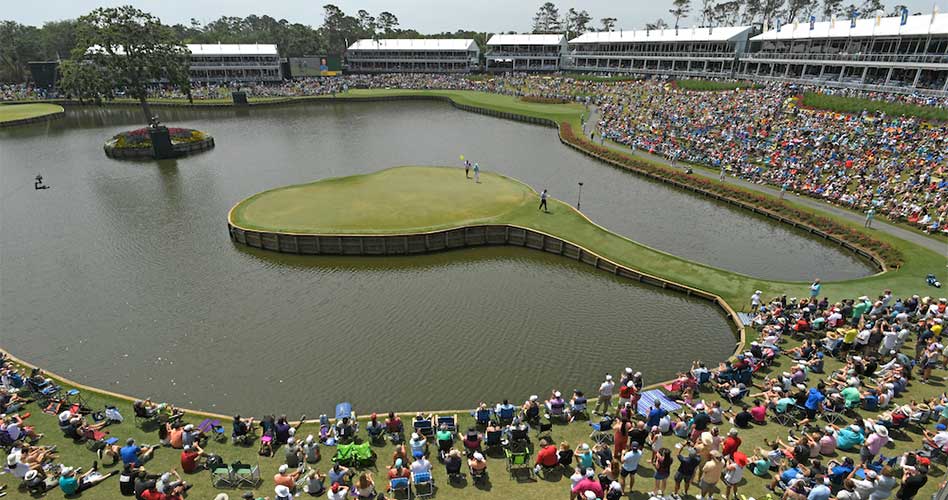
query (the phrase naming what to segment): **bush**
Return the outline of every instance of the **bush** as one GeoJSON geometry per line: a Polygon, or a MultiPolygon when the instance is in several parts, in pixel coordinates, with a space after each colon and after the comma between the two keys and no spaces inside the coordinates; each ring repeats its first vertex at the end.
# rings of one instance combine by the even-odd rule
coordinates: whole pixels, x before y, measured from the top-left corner
{"type": "Polygon", "coordinates": [[[711,193],[742,204],[746,207],[752,207],[781,216],[845,241],[864,251],[877,256],[890,268],[897,269],[904,263],[904,258],[899,250],[856,229],[820,215],[794,208],[781,201],[731,185],[713,181],[707,178],[694,176],[684,176],[678,171],[659,165],[635,159],[608,148],[591,143],[575,135],[571,125],[564,121],[560,126],[560,135],[564,142],[588,151],[609,162],[622,167],[654,178],[667,180],[679,187],[696,189],[706,193],[711,193]]]}
{"type": "Polygon", "coordinates": [[[802,105],[809,108],[857,114],[863,111],[876,112],[883,112],[891,116],[911,116],[927,120],[942,121],[948,121],[948,109],[934,106],[923,106],[900,103],[896,103],[844,96],[827,95],[811,92],[806,92],[801,100],[802,105]]]}

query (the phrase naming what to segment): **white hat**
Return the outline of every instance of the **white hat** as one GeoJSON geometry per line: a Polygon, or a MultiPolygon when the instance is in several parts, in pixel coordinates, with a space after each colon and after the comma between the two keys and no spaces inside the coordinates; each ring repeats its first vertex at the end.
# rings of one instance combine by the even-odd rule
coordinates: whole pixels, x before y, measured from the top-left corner
{"type": "Polygon", "coordinates": [[[757,294],[759,294],[764,293],[760,290],[756,290],[755,293],[757,294]]]}
{"type": "Polygon", "coordinates": [[[536,401],[538,400],[538,396],[536,395],[531,395],[529,399],[531,401],[536,401]]]}
{"type": "Polygon", "coordinates": [[[67,422],[72,416],[72,415],[71,411],[67,410],[65,410],[58,414],[59,421],[63,423],[67,422]]]}
{"type": "Polygon", "coordinates": [[[627,382],[626,386],[632,388],[630,387],[634,387],[634,382],[630,380],[630,381],[627,382]]]}
{"type": "Polygon", "coordinates": [[[605,380],[612,380],[612,376],[609,374],[608,374],[605,376],[605,380]]]}
{"type": "Polygon", "coordinates": [[[585,473],[586,477],[591,478],[595,477],[595,472],[593,468],[587,468],[585,473]]]}
{"type": "Polygon", "coordinates": [[[294,437],[289,437],[287,440],[287,444],[292,445],[293,443],[294,445],[296,441],[294,437]]]}
{"type": "Polygon", "coordinates": [[[625,373],[628,374],[632,374],[633,371],[631,367],[626,367],[625,369],[625,373]]]}
{"type": "Polygon", "coordinates": [[[563,397],[560,391],[555,391],[554,393],[554,397],[559,398],[563,397]]]}
{"type": "Polygon", "coordinates": [[[633,376],[633,377],[638,378],[642,377],[642,373],[637,371],[633,376]]]}
{"type": "Polygon", "coordinates": [[[15,453],[10,453],[7,457],[7,465],[10,467],[15,467],[19,460],[19,456],[15,453]]]}
{"type": "Polygon", "coordinates": [[[188,424],[184,426],[184,431],[192,431],[194,428],[195,427],[191,424],[188,424]]]}
{"type": "Polygon", "coordinates": [[[584,494],[584,498],[587,500],[596,500],[596,495],[593,491],[589,490],[586,490],[584,494]]]}
{"type": "Polygon", "coordinates": [[[69,475],[73,473],[74,471],[75,470],[71,467],[63,467],[61,470],[61,474],[64,475],[69,475]]]}
{"type": "Polygon", "coordinates": [[[882,425],[875,425],[874,428],[875,433],[885,438],[889,437],[888,436],[888,431],[886,427],[882,425]]]}
{"type": "Polygon", "coordinates": [[[857,425],[854,424],[849,426],[850,429],[855,432],[861,432],[861,428],[857,425]]]}
{"type": "Polygon", "coordinates": [[[277,497],[291,497],[292,493],[288,487],[284,485],[277,485],[274,490],[277,497]]]}
{"type": "Polygon", "coordinates": [[[418,433],[412,433],[411,438],[412,440],[416,440],[420,439],[420,437],[418,433]]]}
{"type": "Polygon", "coordinates": [[[282,474],[286,473],[288,469],[288,465],[287,464],[283,464],[279,466],[278,471],[281,475],[282,474]]]}
{"type": "Polygon", "coordinates": [[[28,470],[23,478],[27,481],[31,481],[35,479],[38,475],[38,472],[35,470],[28,470]]]}
{"type": "Polygon", "coordinates": [[[305,442],[307,444],[312,444],[312,443],[314,440],[314,436],[311,434],[306,437],[305,442]]]}
{"type": "Polygon", "coordinates": [[[184,451],[190,451],[191,449],[191,445],[184,445],[183,448],[184,451]]]}
{"type": "Polygon", "coordinates": [[[484,460],[484,456],[480,452],[476,452],[473,454],[473,458],[477,461],[481,461],[484,460]]]}

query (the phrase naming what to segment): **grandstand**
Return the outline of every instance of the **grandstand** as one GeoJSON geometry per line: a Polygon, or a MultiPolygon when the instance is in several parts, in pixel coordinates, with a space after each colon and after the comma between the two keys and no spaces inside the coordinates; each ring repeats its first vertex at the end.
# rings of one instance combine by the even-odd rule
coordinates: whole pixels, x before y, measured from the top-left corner
{"type": "Polygon", "coordinates": [[[495,34],[487,41],[486,64],[486,70],[495,72],[518,71],[526,72],[549,71],[557,71],[565,67],[564,61],[566,57],[567,45],[566,37],[561,34],[495,34]]]}
{"type": "Polygon", "coordinates": [[[279,55],[276,44],[190,44],[186,46],[190,52],[190,78],[192,82],[213,83],[240,82],[277,82],[282,79],[279,55]]]}
{"type": "Polygon", "coordinates": [[[739,58],[745,49],[753,29],[749,26],[735,27],[699,28],[597,32],[589,32],[569,41],[569,68],[579,71],[615,72],[685,76],[731,77],[737,69],[739,58]]]}
{"type": "Polygon", "coordinates": [[[757,80],[773,80],[856,88],[868,90],[907,91],[935,94],[948,93],[948,15],[893,16],[868,19],[786,24],[751,38],[749,50],[742,56],[738,75],[757,80]]]}
{"type": "Polygon", "coordinates": [[[354,43],[348,48],[346,56],[348,71],[356,73],[400,73],[409,72],[432,73],[453,73],[474,71],[480,68],[480,51],[473,39],[362,39],[354,43]]]}

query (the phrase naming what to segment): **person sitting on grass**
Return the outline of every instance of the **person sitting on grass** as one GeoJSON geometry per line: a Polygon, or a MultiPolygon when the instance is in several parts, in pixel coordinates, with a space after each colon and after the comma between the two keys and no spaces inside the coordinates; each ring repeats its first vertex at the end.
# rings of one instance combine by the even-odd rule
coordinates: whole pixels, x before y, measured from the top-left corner
{"type": "Polygon", "coordinates": [[[318,441],[316,440],[314,436],[310,434],[306,437],[302,447],[302,451],[306,464],[312,464],[316,463],[321,459],[321,455],[318,441]]]}
{"type": "Polygon", "coordinates": [[[24,425],[24,420],[18,413],[12,413],[5,416],[0,423],[0,430],[5,431],[12,441],[17,441],[24,437],[32,441],[36,441],[44,436],[44,434],[35,432],[34,427],[24,425]]]}
{"type": "Polygon", "coordinates": [[[379,421],[377,413],[372,413],[369,421],[366,425],[366,430],[368,434],[371,438],[375,439],[379,436],[381,436],[385,429],[384,425],[379,421]]]}
{"type": "Polygon", "coordinates": [[[204,465],[200,458],[207,457],[203,449],[196,443],[189,445],[185,445],[181,453],[180,459],[182,471],[188,475],[203,469],[204,465]]]}
{"type": "Polygon", "coordinates": [[[231,438],[233,443],[237,443],[244,442],[249,437],[254,421],[253,417],[242,419],[239,414],[235,414],[232,423],[232,434],[231,438]]]}
{"type": "Polygon", "coordinates": [[[389,412],[388,417],[385,421],[385,428],[389,438],[395,445],[399,444],[403,441],[404,427],[401,419],[393,412],[389,412]]]}
{"type": "Polygon", "coordinates": [[[289,468],[299,468],[304,459],[302,450],[296,442],[295,437],[290,437],[287,442],[286,446],[284,446],[284,463],[288,465],[289,468]]]}
{"type": "Polygon", "coordinates": [[[314,469],[307,473],[305,477],[306,484],[303,490],[311,496],[320,496],[325,490],[325,484],[326,476],[320,473],[319,469],[314,469]]]}
{"type": "Polygon", "coordinates": [[[133,438],[130,438],[126,441],[126,445],[120,449],[120,454],[123,464],[130,464],[135,466],[139,466],[148,461],[153,455],[156,449],[157,448],[148,446],[142,447],[138,446],[133,438]]]}
{"type": "Polygon", "coordinates": [[[65,468],[62,472],[59,481],[59,486],[64,495],[68,497],[89,489],[105,480],[119,471],[112,471],[104,475],[99,473],[97,469],[97,464],[94,464],[90,470],[81,475],[77,476],[76,471],[70,467],[65,468]]]}
{"type": "Polygon", "coordinates": [[[347,485],[349,481],[350,469],[336,462],[328,472],[327,476],[329,484],[333,484],[337,483],[343,485],[347,485]]]}
{"type": "Polygon", "coordinates": [[[292,472],[289,472],[290,469],[285,463],[279,466],[277,474],[274,475],[273,480],[276,485],[282,485],[286,486],[292,490],[295,488],[296,483],[300,478],[302,474],[302,471],[297,469],[292,472]]]}

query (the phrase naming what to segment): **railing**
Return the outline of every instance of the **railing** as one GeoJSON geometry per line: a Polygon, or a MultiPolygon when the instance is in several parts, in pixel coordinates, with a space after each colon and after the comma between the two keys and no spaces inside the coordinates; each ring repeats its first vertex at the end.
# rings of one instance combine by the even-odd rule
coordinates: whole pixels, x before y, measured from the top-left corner
{"type": "Polygon", "coordinates": [[[733,59],[739,54],[735,51],[729,52],[646,52],[624,51],[581,51],[577,50],[568,52],[570,56],[603,56],[636,57],[686,58],[720,58],[733,59]]]}
{"type": "Polygon", "coordinates": [[[460,60],[475,59],[466,54],[408,54],[402,55],[396,54],[374,53],[370,54],[349,52],[346,59],[353,60],[412,60],[460,60]]]}
{"type": "Polygon", "coordinates": [[[490,51],[486,53],[486,57],[490,57],[533,58],[541,57],[552,58],[558,58],[562,55],[560,51],[552,52],[517,52],[495,51],[490,51]]]}
{"type": "Polygon", "coordinates": [[[804,60],[813,62],[824,61],[859,62],[919,63],[940,64],[948,64],[948,54],[880,54],[814,53],[754,52],[741,55],[741,59],[756,60],[804,60]]]}
{"type": "Polygon", "coordinates": [[[190,61],[190,67],[207,67],[212,68],[229,67],[237,67],[278,68],[280,66],[279,62],[216,62],[194,61],[190,61]]]}
{"type": "Polygon", "coordinates": [[[893,85],[891,81],[889,85],[846,81],[846,79],[839,81],[831,79],[815,77],[813,78],[807,78],[803,76],[781,76],[777,75],[773,76],[758,75],[751,73],[739,73],[739,76],[755,80],[785,82],[794,82],[809,83],[818,82],[823,85],[835,87],[869,91],[877,91],[908,94],[915,94],[936,97],[941,97],[948,96],[948,91],[937,89],[929,89],[914,87],[909,83],[902,85],[893,85]]]}

